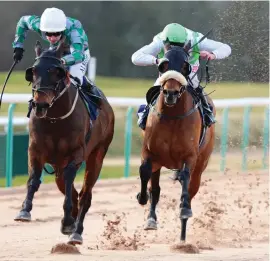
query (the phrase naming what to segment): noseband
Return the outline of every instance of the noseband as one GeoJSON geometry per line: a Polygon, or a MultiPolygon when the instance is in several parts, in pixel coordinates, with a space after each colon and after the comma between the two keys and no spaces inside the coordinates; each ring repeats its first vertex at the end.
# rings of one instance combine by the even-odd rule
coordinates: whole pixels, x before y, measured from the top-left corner
{"type": "MultiPolygon", "coordinates": [[[[178,100],[186,90],[186,86],[181,86],[180,90],[178,91],[174,91],[173,95],[176,96],[178,96],[178,100]]],[[[161,86],[161,90],[164,95],[167,96],[169,95],[169,91],[166,89],[164,89],[164,85],[165,85],[167,81],[161,86]]]]}
{"type": "MultiPolygon", "coordinates": [[[[183,114],[173,116],[159,112],[156,107],[160,98],[160,94],[155,105],[151,105],[150,107],[153,113],[155,113],[160,119],[173,120],[180,120],[185,118],[189,116],[195,112],[197,110],[201,103],[201,101],[197,102],[190,110],[183,114]]],[[[174,95],[178,95],[178,99],[180,98],[185,91],[187,91],[187,86],[182,86],[179,91],[175,91],[174,95]]],[[[161,91],[162,91],[164,95],[168,94],[168,90],[164,90],[164,86],[166,82],[161,86],[161,91]]],[[[174,105],[172,106],[167,106],[170,107],[176,106],[174,105]]]]}

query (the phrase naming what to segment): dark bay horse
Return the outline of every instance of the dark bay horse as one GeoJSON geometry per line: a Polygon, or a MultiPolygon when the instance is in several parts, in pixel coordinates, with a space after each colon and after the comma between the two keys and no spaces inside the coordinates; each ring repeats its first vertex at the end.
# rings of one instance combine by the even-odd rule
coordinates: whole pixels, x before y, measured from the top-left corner
{"type": "MultiPolygon", "coordinates": [[[[141,165],[139,169],[141,182],[141,190],[137,197],[139,204],[146,205],[150,196],[150,210],[145,229],[157,229],[157,225],[156,206],[159,200],[160,194],[160,187],[159,183],[161,166],[175,171],[175,179],[181,183],[182,187],[182,193],[180,199],[181,241],[185,242],[186,238],[186,226],[188,218],[192,217],[191,201],[198,191],[200,186],[201,176],[207,165],[214,146],[215,134],[214,125],[206,129],[203,123],[203,119],[200,112],[200,102],[194,94],[194,89],[187,83],[187,77],[190,72],[190,67],[187,61],[187,54],[183,48],[179,47],[166,50],[165,55],[165,62],[159,66],[159,70],[163,73],[160,77],[160,82],[161,86],[158,92],[158,97],[155,104],[151,107],[147,121],[145,132],[143,133],[142,160],[141,165]],[[147,187],[150,179],[149,193],[148,194],[147,187]]],[[[212,100],[208,97],[209,101],[213,107],[215,115],[215,108],[212,100]]]]}
{"type": "Polygon", "coordinates": [[[68,243],[73,244],[82,244],[83,221],[91,205],[92,195],[92,190],[97,180],[100,173],[105,155],[113,138],[114,130],[114,112],[103,93],[96,87],[95,87],[100,95],[99,100],[99,115],[95,120],[91,121],[85,104],[79,93],[80,89],[71,82],[69,74],[60,61],[64,48],[63,40],[56,50],[49,50],[43,51],[40,43],[37,43],[35,48],[36,54],[36,60],[33,67],[26,69],[26,79],[32,83],[32,89],[34,94],[32,103],[33,109],[30,116],[29,130],[28,166],[29,178],[27,184],[27,193],[26,198],[23,203],[21,211],[15,219],[17,221],[30,221],[31,217],[32,203],[34,195],[38,190],[40,185],[40,179],[45,162],[48,163],[54,167],[56,174],[55,180],[59,190],[65,195],[64,204],[63,203],[64,216],[61,223],[61,232],[66,235],[70,235],[68,243]],[[86,169],[83,186],[79,194],[74,187],[74,181],[77,171],[84,160],[86,163],[86,169]]]}

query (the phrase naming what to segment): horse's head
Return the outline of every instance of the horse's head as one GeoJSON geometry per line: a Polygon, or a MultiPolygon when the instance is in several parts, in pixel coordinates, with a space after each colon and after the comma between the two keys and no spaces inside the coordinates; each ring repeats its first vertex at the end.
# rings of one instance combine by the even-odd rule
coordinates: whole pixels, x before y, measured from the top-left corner
{"type": "Polygon", "coordinates": [[[43,50],[41,44],[37,41],[35,48],[36,56],[36,60],[33,66],[27,69],[25,75],[26,80],[32,83],[32,90],[34,91],[34,95],[32,103],[33,108],[35,112],[36,116],[42,118],[46,116],[48,110],[53,104],[61,95],[66,86],[65,79],[69,80],[65,69],[60,59],[62,56],[64,49],[64,40],[62,40],[56,49],[52,50],[43,50]]]}
{"type": "Polygon", "coordinates": [[[158,67],[161,74],[162,74],[159,79],[161,86],[161,92],[163,93],[164,101],[165,105],[172,106],[176,104],[178,99],[184,91],[187,84],[187,78],[191,71],[191,67],[188,61],[188,54],[184,48],[176,46],[178,47],[171,47],[166,50],[165,51],[164,59],[162,59],[158,67]]]}

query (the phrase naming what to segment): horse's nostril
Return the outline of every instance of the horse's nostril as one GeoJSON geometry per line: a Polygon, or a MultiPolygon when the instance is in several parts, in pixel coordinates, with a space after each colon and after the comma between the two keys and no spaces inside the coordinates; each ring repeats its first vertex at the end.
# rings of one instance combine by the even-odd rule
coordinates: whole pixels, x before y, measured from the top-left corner
{"type": "Polygon", "coordinates": [[[39,103],[35,102],[32,102],[32,107],[38,109],[39,110],[44,109],[48,109],[49,108],[49,104],[45,102],[37,102],[39,103]]]}

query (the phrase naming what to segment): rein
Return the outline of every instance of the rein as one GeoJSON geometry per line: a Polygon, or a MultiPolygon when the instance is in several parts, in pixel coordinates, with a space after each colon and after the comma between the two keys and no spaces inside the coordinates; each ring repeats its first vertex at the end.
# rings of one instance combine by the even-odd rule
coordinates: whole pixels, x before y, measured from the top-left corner
{"type": "MultiPolygon", "coordinates": [[[[49,87],[45,87],[35,88],[35,87],[37,84],[32,88],[32,90],[37,92],[41,92],[43,93],[49,97],[47,93],[41,89],[48,90],[56,91],[62,81],[59,81],[56,86],[56,88],[49,87]]],[[[70,85],[69,83],[68,85],[66,85],[60,93],[59,95],[55,95],[51,100],[49,107],[50,109],[56,101],[67,91],[67,87],[68,89],[70,85]]]]}
{"type": "MultiPolygon", "coordinates": [[[[72,106],[69,112],[64,115],[63,116],[54,118],[54,117],[45,116],[44,119],[47,119],[51,121],[51,123],[55,123],[57,120],[61,120],[65,119],[71,115],[75,108],[78,100],[79,92],[77,87],[76,90],[76,95],[73,102],[72,106]]],[[[59,95],[58,97],[55,101],[60,97],[59,95]]],[[[68,88],[66,87],[64,90],[65,90],[68,88]]],[[[53,104],[49,107],[50,108],[53,104]]]]}

